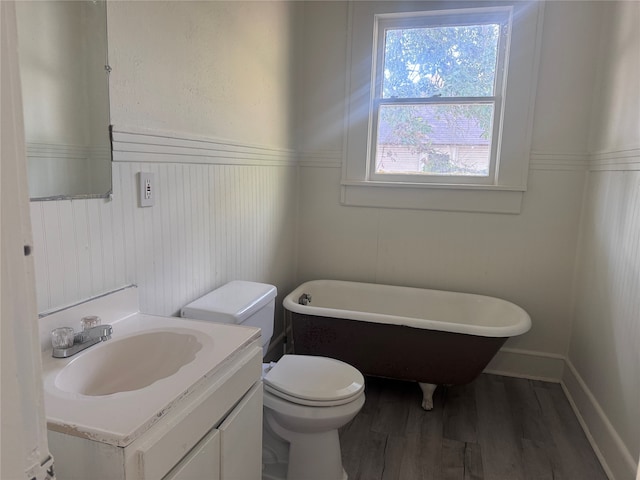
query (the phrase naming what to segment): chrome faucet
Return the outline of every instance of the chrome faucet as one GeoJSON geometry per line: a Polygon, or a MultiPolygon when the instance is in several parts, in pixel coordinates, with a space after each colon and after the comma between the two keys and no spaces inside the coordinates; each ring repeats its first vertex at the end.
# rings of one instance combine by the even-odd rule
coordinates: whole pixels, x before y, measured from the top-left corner
{"type": "Polygon", "coordinates": [[[311,299],[312,299],[311,295],[306,293],[304,293],[299,297],[298,302],[299,304],[303,305],[307,305],[311,303],[311,299]]]}
{"type": "Polygon", "coordinates": [[[96,344],[110,339],[113,330],[111,325],[98,325],[79,332],[74,335],[74,341],[73,346],[66,348],[53,348],[52,356],[55,358],[67,358],[96,344]]]}

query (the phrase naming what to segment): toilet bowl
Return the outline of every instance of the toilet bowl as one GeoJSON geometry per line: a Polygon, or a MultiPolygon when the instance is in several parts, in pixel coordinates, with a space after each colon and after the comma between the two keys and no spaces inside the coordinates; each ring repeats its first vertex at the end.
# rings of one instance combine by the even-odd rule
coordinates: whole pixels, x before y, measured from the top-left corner
{"type": "MultiPolygon", "coordinates": [[[[303,355],[284,355],[277,363],[264,366],[263,371],[264,396],[263,405],[263,480],[347,480],[347,475],[342,468],[338,429],[354,418],[364,404],[364,378],[358,370],[343,362],[331,358],[303,355]]],[[[266,353],[273,330],[273,324],[276,290],[274,286],[252,282],[234,281],[194,301],[181,310],[181,316],[224,323],[234,323],[262,327],[262,354],[266,353]]]]}

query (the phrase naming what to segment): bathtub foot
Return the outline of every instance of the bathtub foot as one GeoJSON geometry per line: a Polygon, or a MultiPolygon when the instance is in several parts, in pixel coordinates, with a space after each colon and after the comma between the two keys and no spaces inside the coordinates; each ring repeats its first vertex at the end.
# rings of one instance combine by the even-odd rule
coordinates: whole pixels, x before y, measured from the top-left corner
{"type": "Polygon", "coordinates": [[[433,409],[433,394],[438,385],[433,384],[418,382],[423,394],[422,409],[429,411],[433,409]]]}

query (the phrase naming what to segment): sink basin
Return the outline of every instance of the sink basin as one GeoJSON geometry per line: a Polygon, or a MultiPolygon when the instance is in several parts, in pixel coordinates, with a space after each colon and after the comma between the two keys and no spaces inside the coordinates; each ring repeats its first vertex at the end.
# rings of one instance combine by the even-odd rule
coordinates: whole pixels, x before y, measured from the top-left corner
{"type": "Polygon", "coordinates": [[[56,387],[63,391],[89,396],[101,396],[141,389],[178,372],[181,368],[194,360],[198,351],[203,347],[194,334],[163,330],[146,332],[116,340],[109,340],[96,347],[92,347],[80,357],[73,360],[60,371],[55,380],[56,387]]]}

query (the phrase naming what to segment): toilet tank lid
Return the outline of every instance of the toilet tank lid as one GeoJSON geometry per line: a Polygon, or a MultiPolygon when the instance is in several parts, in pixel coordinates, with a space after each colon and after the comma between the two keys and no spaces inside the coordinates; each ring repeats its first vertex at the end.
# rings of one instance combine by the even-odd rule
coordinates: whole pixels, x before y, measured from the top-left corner
{"type": "Polygon", "coordinates": [[[243,323],[247,318],[267,304],[276,297],[277,291],[276,287],[268,284],[238,280],[232,281],[217,289],[210,292],[187,305],[182,310],[182,317],[205,318],[212,312],[231,317],[235,323],[243,323]]]}

